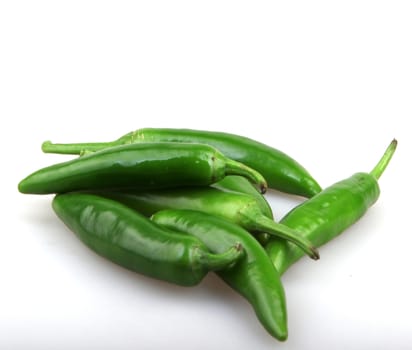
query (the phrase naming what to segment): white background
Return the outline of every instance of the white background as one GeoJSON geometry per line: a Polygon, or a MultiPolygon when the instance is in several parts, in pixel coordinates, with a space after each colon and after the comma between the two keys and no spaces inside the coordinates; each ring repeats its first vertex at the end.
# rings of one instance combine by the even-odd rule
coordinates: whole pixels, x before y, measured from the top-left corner
{"type": "MultiPolygon", "coordinates": [[[[0,2],[0,87],[2,203],[0,253],[0,349],[262,349],[410,349],[412,340],[411,263],[411,128],[408,122],[412,114],[412,6],[410,1],[142,1],[4,1],[0,2]],[[283,276],[289,312],[289,339],[283,344],[270,337],[259,323],[248,303],[212,274],[195,288],[181,288],[134,274],[105,261],[83,246],[57,219],[50,207],[52,196],[19,195],[16,184],[33,170],[68,158],[41,153],[40,146],[43,141],[72,142],[110,140],[141,127],[181,127],[225,131],[249,136],[286,152],[305,166],[324,187],[359,171],[369,171],[394,136],[399,140],[398,150],[380,182],[382,194],[375,206],[356,224],[337,239],[320,249],[321,261],[301,260],[283,276]]],[[[278,219],[302,199],[273,192],[268,195],[278,219]]]]}

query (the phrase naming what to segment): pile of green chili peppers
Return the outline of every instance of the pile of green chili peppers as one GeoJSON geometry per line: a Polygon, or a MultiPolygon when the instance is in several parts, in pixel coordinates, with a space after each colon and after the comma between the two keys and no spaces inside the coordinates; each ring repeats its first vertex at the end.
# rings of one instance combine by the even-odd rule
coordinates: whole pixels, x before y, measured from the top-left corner
{"type": "Polygon", "coordinates": [[[370,173],[358,173],[323,189],[303,166],[283,152],[246,137],[226,133],[184,129],[158,129],[146,128],[129,133],[112,142],[57,144],[45,141],[41,149],[47,153],[73,154],[80,157],[38,170],[21,181],[18,186],[20,192],[30,194],[55,194],[52,204],[55,213],[81,241],[98,254],[126,268],[151,277],[183,286],[192,286],[197,284],[212,270],[232,288],[246,298],[253,308],[259,321],[272,336],[284,342],[288,335],[286,299],[281,276],[292,264],[305,255],[315,260],[319,259],[318,248],[331,240],[357,221],[377,200],[380,192],[378,182],[395,151],[397,143],[394,139],[370,173]],[[307,198],[278,222],[274,220],[271,208],[263,195],[268,188],[307,198]]]}

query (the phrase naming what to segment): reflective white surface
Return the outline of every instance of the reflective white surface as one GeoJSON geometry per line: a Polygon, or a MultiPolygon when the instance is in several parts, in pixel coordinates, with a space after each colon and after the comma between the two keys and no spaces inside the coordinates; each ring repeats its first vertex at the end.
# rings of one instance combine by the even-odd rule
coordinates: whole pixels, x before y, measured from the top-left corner
{"type": "MultiPolygon", "coordinates": [[[[411,131],[408,121],[412,114],[412,23],[410,2],[349,1],[341,4],[319,1],[307,3],[158,1],[113,3],[75,1],[68,4],[45,2],[9,2],[0,4],[0,112],[2,123],[2,231],[0,249],[0,349],[175,349],[407,349],[412,341],[410,277],[412,233],[410,227],[410,187],[411,131]],[[399,140],[398,150],[381,179],[381,196],[375,206],[355,225],[320,250],[321,258],[317,263],[305,257],[283,275],[289,311],[289,339],[283,344],[270,337],[259,323],[248,303],[212,274],[195,288],[182,288],[131,273],[93,254],[55,216],[50,205],[52,196],[30,196],[17,193],[17,182],[34,170],[72,157],[41,154],[42,141],[69,142],[112,140],[134,129],[151,126],[199,128],[242,134],[274,146],[300,161],[324,187],[358,172],[371,170],[393,137],[399,140]]],[[[267,195],[278,219],[303,199],[271,192],[267,195]]]]}

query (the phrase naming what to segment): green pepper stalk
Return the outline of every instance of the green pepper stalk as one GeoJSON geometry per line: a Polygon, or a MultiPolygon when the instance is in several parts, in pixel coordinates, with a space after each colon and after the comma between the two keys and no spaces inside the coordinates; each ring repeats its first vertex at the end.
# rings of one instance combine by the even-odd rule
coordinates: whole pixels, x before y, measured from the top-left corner
{"type": "Polygon", "coordinates": [[[45,141],[42,146],[42,150],[47,153],[74,154],[80,154],[83,150],[92,151],[96,151],[114,146],[135,143],[158,142],[185,142],[207,144],[213,146],[229,158],[236,160],[258,171],[265,177],[268,182],[269,187],[284,192],[294,194],[306,197],[311,197],[321,191],[321,187],[303,166],[286,154],[276,149],[252,139],[228,133],[198,130],[182,129],[167,129],[145,128],[129,133],[112,142],[88,143],[60,144],[55,144],[49,141],[45,141]]]}
{"type": "Polygon", "coordinates": [[[110,192],[106,191],[101,193],[103,195],[118,201],[138,211],[145,215],[150,216],[158,211],[166,209],[182,209],[195,210],[219,216],[227,219],[241,226],[247,230],[253,232],[262,232],[277,236],[290,241],[313,259],[317,260],[319,256],[318,250],[312,246],[314,245],[301,235],[300,232],[278,223],[264,215],[260,209],[259,205],[253,197],[242,193],[229,192],[210,187],[195,187],[155,191],[122,191],[110,192]]]}
{"type": "MultiPolygon", "coordinates": [[[[279,223],[298,231],[315,246],[319,247],[337,236],[361,218],[366,212],[378,199],[380,192],[378,180],[386,168],[397,147],[397,141],[393,140],[378,163],[370,173],[357,173],[347,179],[338,182],[325,189],[320,193],[291,210],[279,223]]],[[[302,252],[289,242],[271,237],[265,248],[278,271],[282,274],[294,263],[303,256],[302,252]]]]}
{"type": "Polygon", "coordinates": [[[257,316],[261,323],[270,334],[278,339],[283,341],[287,339],[287,315],[285,294],[279,275],[264,249],[249,233],[237,225],[217,216],[189,210],[164,210],[152,215],[152,221],[173,230],[193,235],[199,239],[213,252],[218,254],[224,252],[238,242],[242,245],[246,256],[241,259],[232,267],[225,269],[216,272],[227,284],[246,298],[254,309],[257,316]]]}
{"type": "Polygon", "coordinates": [[[190,286],[198,284],[209,271],[223,269],[233,266],[245,254],[242,247],[238,242],[217,254],[213,253],[197,238],[183,233],[174,232],[158,225],[131,209],[119,203],[109,199],[90,194],[80,193],[71,193],[56,195],[51,205],[58,216],[78,237],[81,241],[98,254],[126,268],[147,276],[183,286],[190,286]]]}
{"type": "Polygon", "coordinates": [[[262,193],[266,191],[267,185],[265,179],[256,171],[240,163],[226,157],[211,146],[200,144],[176,143],[145,143],[113,147],[97,152],[93,152],[67,162],[57,164],[38,170],[24,179],[19,184],[19,191],[23,193],[40,194],[58,193],[87,190],[95,190],[127,188],[139,189],[170,188],[186,186],[206,186],[221,180],[227,175],[242,175],[258,185],[262,193]]]}
{"type": "MultiPolygon", "coordinates": [[[[246,194],[252,196],[255,200],[260,209],[262,214],[271,219],[274,219],[272,209],[270,205],[263,194],[262,194],[245,178],[241,176],[231,175],[232,176],[227,176],[222,180],[211,185],[211,187],[224,191],[240,193],[246,194]]],[[[255,236],[261,244],[264,245],[269,241],[270,235],[266,233],[259,233],[255,236]]]]}

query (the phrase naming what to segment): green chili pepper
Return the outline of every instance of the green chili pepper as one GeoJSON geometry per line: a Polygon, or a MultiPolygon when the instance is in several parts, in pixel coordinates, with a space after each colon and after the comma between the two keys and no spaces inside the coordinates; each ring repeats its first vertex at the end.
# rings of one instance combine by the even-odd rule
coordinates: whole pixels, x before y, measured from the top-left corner
{"type": "Polygon", "coordinates": [[[321,188],[308,172],[297,162],[283,152],[256,141],[249,138],[227,133],[184,129],[163,129],[145,128],[127,134],[112,142],[94,143],[60,144],[54,144],[49,141],[44,142],[42,146],[42,151],[50,153],[73,154],[79,154],[84,150],[95,151],[118,145],[134,143],[155,142],[193,142],[211,145],[230,158],[245,164],[258,171],[265,177],[268,182],[269,187],[285,192],[299,195],[307,197],[311,197],[321,191],[321,188]]]}
{"type": "Polygon", "coordinates": [[[153,215],[155,212],[166,209],[186,209],[199,211],[223,217],[239,225],[252,232],[263,232],[278,236],[288,240],[299,246],[304,252],[314,259],[320,258],[318,252],[309,241],[301,236],[300,233],[276,222],[262,214],[258,204],[254,198],[248,195],[239,193],[222,191],[211,187],[206,187],[200,188],[193,188],[153,191],[137,192],[139,191],[105,192],[101,194],[118,201],[148,216],[153,215]]]}
{"type": "Polygon", "coordinates": [[[52,205],[54,210],[58,216],[87,246],[100,255],[124,267],[147,276],[184,286],[190,286],[199,283],[208,271],[223,269],[233,265],[245,254],[241,245],[235,242],[232,247],[222,251],[218,254],[211,253],[207,247],[197,238],[189,235],[168,230],[152,222],[135,211],[119,203],[109,199],[90,194],[78,193],[58,194],[54,199],[52,205]]]}
{"type": "MultiPolygon", "coordinates": [[[[246,194],[252,196],[256,200],[256,204],[260,206],[259,207],[263,215],[271,219],[274,219],[272,209],[270,205],[267,201],[265,197],[247,180],[243,177],[235,175],[230,175],[210,186],[223,191],[236,192],[246,194]]],[[[266,233],[259,233],[255,235],[257,239],[262,245],[266,245],[269,240],[270,235],[266,233]]]]}
{"type": "Polygon", "coordinates": [[[224,178],[224,179],[211,185],[213,187],[223,191],[228,191],[247,194],[253,197],[256,201],[262,213],[269,218],[273,219],[273,213],[270,205],[262,194],[247,180],[241,176],[231,175],[224,178]]]}
{"type": "MultiPolygon", "coordinates": [[[[273,214],[270,205],[265,198],[256,188],[249,180],[242,176],[236,175],[229,175],[221,180],[211,185],[213,187],[223,191],[228,191],[248,194],[254,197],[259,205],[262,213],[268,217],[273,219],[273,214]]],[[[79,154],[82,156],[94,153],[93,151],[84,150],[79,154]]]]}
{"type": "Polygon", "coordinates": [[[170,229],[193,235],[198,238],[214,253],[223,253],[239,241],[245,251],[245,258],[239,260],[235,266],[216,272],[223,280],[247,299],[253,307],[258,318],[267,331],[273,336],[282,341],[287,339],[287,315],[285,295],[280,276],[262,246],[246,231],[237,225],[216,216],[189,210],[164,210],[153,215],[152,220],[170,229]]]}
{"type": "MultiPolygon", "coordinates": [[[[245,177],[237,175],[228,175],[221,180],[211,185],[211,187],[224,191],[236,192],[250,195],[254,197],[261,210],[264,215],[272,219],[273,219],[273,213],[270,205],[262,194],[261,192],[257,191],[256,187],[248,180],[245,177]]],[[[94,153],[93,151],[84,150],[79,154],[82,156],[94,153]]]]}
{"type": "Polygon", "coordinates": [[[257,184],[263,193],[266,189],[266,183],[263,177],[256,171],[240,163],[227,158],[210,146],[199,144],[173,143],[146,143],[144,144],[134,144],[115,147],[85,155],[76,159],[44,168],[30,175],[19,183],[19,192],[26,193],[43,194],[87,190],[129,188],[142,189],[205,185],[209,185],[222,179],[227,175],[233,174],[244,176],[257,184]]]}
{"type": "MultiPolygon", "coordinates": [[[[325,189],[317,195],[301,204],[288,213],[280,222],[289,227],[298,231],[314,245],[319,247],[337,236],[363,216],[369,207],[373,205],[379,197],[380,189],[377,181],[384,171],[395,151],[398,142],[394,139],[376,166],[370,173],[357,173],[349,178],[336,183],[325,189]]],[[[295,262],[304,255],[294,245],[282,240],[272,238],[266,246],[266,250],[278,271],[282,274],[295,262]]]]}

